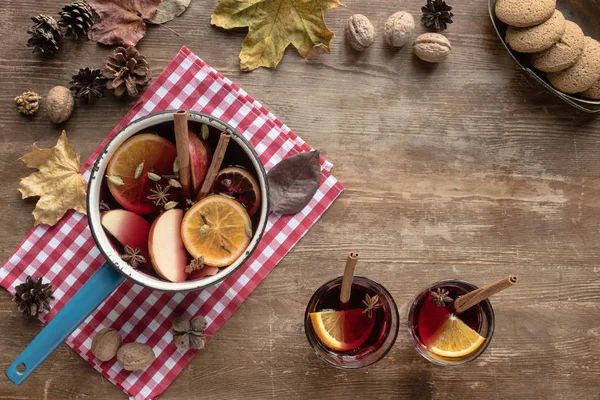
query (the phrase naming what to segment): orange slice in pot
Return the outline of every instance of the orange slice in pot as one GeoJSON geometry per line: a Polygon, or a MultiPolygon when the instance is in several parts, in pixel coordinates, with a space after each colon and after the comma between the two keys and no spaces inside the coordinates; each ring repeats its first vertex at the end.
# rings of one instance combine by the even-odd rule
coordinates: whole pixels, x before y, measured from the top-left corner
{"type": "Polygon", "coordinates": [[[260,205],[260,190],[257,182],[250,172],[243,168],[237,167],[228,167],[220,171],[215,179],[212,191],[216,193],[224,194],[232,197],[246,208],[250,216],[254,215],[258,210],[260,205]]]}
{"type": "Polygon", "coordinates": [[[230,265],[241,256],[251,241],[252,223],[246,210],[241,204],[230,198],[220,195],[212,195],[201,200],[186,212],[182,222],[181,235],[185,248],[195,258],[202,256],[206,265],[217,267],[224,267],[230,265]]]}

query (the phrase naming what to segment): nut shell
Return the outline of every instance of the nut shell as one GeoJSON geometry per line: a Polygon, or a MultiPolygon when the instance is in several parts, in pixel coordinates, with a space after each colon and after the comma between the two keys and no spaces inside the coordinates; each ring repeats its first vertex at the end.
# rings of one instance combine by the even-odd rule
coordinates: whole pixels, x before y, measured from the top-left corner
{"type": "Polygon", "coordinates": [[[413,50],[416,56],[427,62],[436,63],[443,61],[451,53],[451,45],[448,39],[443,35],[436,33],[424,33],[416,38],[413,44],[413,50]]]}
{"type": "Polygon", "coordinates": [[[149,345],[134,342],[123,345],[117,352],[117,360],[123,369],[129,371],[142,370],[148,367],[155,359],[155,355],[152,349],[149,345]]]}
{"type": "Polygon", "coordinates": [[[46,98],[47,112],[50,119],[54,124],[59,124],[67,120],[72,114],[74,106],[74,99],[72,93],[68,88],[61,86],[56,86],[50,90],[46,98]]]}
{"type": "Polygon", "coordinates": [[[400,11],[391,15],[386,21],[384,27],[384,38],[389,45],[393,47],[402,47],[410,40],[415,28],[415,22],[413,16],[409,13],[405,11],[400,11]]]}
{"type": "Polygon", "coordinates": [[[110,328],[105,328],[96,333],[92,341],[91,348],[92,352],[97,359],[101,361],[108,361],[115,357],[121,344],[121,338],[119,332],[110,328]]]}
{"type": "Polygon", "coordinates": [[[363,51],[369,47],[374,42],[375,32],[373,25],[366,16],[359,14],[354,14],[347,21],[345,29],[345,36],[351,47],[358,51],[363,51]]]}

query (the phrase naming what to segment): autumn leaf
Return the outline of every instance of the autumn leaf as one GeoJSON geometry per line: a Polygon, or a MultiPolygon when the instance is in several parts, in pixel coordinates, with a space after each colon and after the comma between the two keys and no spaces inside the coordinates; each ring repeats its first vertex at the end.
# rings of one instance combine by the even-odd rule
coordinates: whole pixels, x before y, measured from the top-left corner
{"type": "Polygon", "coordinates": [[[88,3],[100,17],[100,21],[94,24],[88,34],[89,39],[106,45],[113,45],[132,46],[136,45],[139,40],[145,36],[146,30],[146,25],[145,21],[153,17],[156,12],[161,0],[87,0],[88,3]]]}
{"type": "Polygon", "coordinates": [[[320,156],[318,151],[314,150],[313,151],[300,153],[287,158],[281,161],[270,170],[267,175],[269,186],[270,211],[279,214],[294,214],[300,212],[310,201],[314,196],[318,188],[321,176],[320,161],[320,156]]]}
{"type": "Polygon", "coordinates": [[[275,68],[282,59],[285,49],[291,44],[296,48],[302,57],[307,58],[313,49],[330,52],[329,44],[334,35],[327,27],[323,19],[325,11],[343,5],[337,0],[219,0],[219,4],[211,18],[211,24],[227,29],[243,27],[248,27],[248,33],[243,41],[240,56],[240,69],[245,70],[251,70],[261,67],[275,68]]]}
{"type": "Polygon", "coordinates": [[[86,184],[82,176],[79,172],[80,166],[80,154],[74,152],[68,141],[65,130],[63,131],[57,143],[53,148],[47,149],[40,148],[34,144],[32,152],[26,154],[20,159],[29,167],[38,169],[38,171],[21,180],[18,190],[22,193],[22,199],[39,196],[33,215],[35,219],[35,225],[42,224],[55,225],[70,208],[86,215],[86,184]]]}
{"type": "Polygon", "coordinates": [[[162,0],[154,16],[147,21],[148,22],[154,24],[162,24],[168,22],[181,15],[187,8],[192,0],[162,0]]]}

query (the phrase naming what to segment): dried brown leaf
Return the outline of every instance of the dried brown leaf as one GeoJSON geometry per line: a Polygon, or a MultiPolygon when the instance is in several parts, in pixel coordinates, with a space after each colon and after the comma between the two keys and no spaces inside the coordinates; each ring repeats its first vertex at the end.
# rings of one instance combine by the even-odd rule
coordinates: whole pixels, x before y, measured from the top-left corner
{"type": "Polygon", "coordinates": [[[168,22],[181,15],[187,8],[192,0],[162,0],[154,16],[148,20],[149,23],[156,24],[162,24],[168,22]]]}
{"type": "Polygon", "coordinates": [[[33,212],[35,220],[35,225],[42,224],[55,225],[70,208],[86,215],[86,184],[80,172],[80,154],[74,152],[68,141],[65,130],[63,131],[56,145],[50,149],[42,149],[34,145],[33,151],[21,157],[28,166],[39,169],[38,171],[22,179],[18,189],[21,193],[23,199],[36,196],[40,197],[33,212]],[[50,157],[48,150],[52,152],[50,157]]]}
{"type": "Polygon", "coordinates": [[[139,40],[145,36],[146,30],[146,25],[145,20],[148,20],[154,16],[159,6],[161,0],[86,0],[89,4],[100,17],[100,21],[94,24],[88,34],[89,39],[107,45],[115,45],[132,46],[136,45],[139,40]]]}
{"type": "Polygon", "coordinates": [[[283,160],[272,168],[267,175],[269,184],[271,211],[280,214],[294,214],[300,211],[310,202],[317,190],[320,180],[320,157],[318,151],[314,150],[310,152],[300,153],[287,158],[283,160]]]}

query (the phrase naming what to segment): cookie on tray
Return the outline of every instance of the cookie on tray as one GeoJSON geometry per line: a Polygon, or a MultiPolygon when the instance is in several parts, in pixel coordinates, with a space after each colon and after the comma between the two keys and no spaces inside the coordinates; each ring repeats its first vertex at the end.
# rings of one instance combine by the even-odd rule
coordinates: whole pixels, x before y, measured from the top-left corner
{"type": "MultiPolygon", "coordinates": [[[[565,93],[571,94],[583,92],[588,90],[600,80],[600,42],[590,37],[586,36],[584,39],[584,48],[582,53],[573,66],[570,67],[563,71],[557,72],[553,72],[546,74],[551,85],[557,89],[565,93]]],[[[588,95],[592,95],[589,91],[588,95]]]]}
{"type": "Polygon", "coordinates": [[[497,0],[495,7],[496,16],[503,22],[509,25],[517,27],[529,27],[537,25],[544,22],[550,18],[555,10],[556,6],[556,0],[497,0]]]}
{"type": "Polygon", "coordinates": [[[595,84],[586,90],[581,93],[582,97],[593,100],[600,100],[600,80],[598,80],[595,84]]]}
{"type": "Polygon", "coordinates": [[[522,28],[511,26],[506,30],[506,42],[513,50],[524,53],[536,53],[548,49],[558,42],[565,32],[566,28],[566,21],[561,11],[555,10],[552,16],[546,21],[538,25],[532,27],[522,28]]]}
{"type": "Polygon", "coordinates": [[[545,72],[556,72],[561,71],[573,65],[582,53],[584,44],[584,34],[581,28],[575,23],[571,21],[566,21],[566,27],[565,32],[558,42],[548,49],[541,52],[532,54],[531,59],[532,65],[539,70],[545,72]]]}

